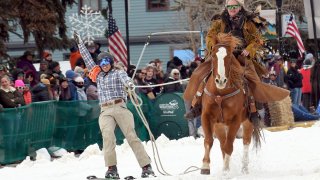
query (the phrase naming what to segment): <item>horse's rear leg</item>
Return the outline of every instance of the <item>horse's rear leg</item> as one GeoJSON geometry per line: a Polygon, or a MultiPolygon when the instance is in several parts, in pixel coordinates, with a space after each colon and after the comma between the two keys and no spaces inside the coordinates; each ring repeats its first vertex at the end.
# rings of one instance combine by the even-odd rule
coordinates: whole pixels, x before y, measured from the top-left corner
{"type": "Polygon", "coordinates": [[[207,121],[202,117],[202,126],[204,133],[204,142],[205,154],[203,160],[203,164],[201,170],[201,174],[210,174],[210,153],[213,143],[213,136],[211,123],[210,123],[208,119],[207,121]]]}
{"type": "Polygon", "coordinates": [[[243,122],[243,143],[244,147],[243,151],[242,166],[242,173],[247,174],[249,173],[248,164],[249,166],[249,148],[251,141],[251,139],[253,131],[253,127],[252,123],[248,120],[247,120],[243,122]]]}
{"type": "Polygon", "coordinates": [[[235,139],[237,132],[240,127],[240,121],[233,121],[228,127],[227,133],[227,137],[225,142],[223,146],[223,150],[225,154],[224,159],[224,164],[223,171],[229,171],[230,169],[229,165],[230,163],[230,158],[233,151],[233,143],[235,139]]]}

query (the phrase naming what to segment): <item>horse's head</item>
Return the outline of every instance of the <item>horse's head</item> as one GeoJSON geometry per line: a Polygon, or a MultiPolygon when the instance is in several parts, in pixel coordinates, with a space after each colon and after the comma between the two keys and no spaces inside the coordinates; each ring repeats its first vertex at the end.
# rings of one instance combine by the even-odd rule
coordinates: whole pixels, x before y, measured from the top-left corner
{"type": "Polygon", "coordinates": [[[227,85],[229,76],[230,68],[232,64],[233,51],[235,47],[241,43],[241,42],[238,38],[234,37],[230,34],[228,34],[220,33],[219,35],[218,33],[216,40],[216,44],[214,47],[212,57],[213,55],[213,75],[216,86],[219,89],[224,89],[227,85]]]}

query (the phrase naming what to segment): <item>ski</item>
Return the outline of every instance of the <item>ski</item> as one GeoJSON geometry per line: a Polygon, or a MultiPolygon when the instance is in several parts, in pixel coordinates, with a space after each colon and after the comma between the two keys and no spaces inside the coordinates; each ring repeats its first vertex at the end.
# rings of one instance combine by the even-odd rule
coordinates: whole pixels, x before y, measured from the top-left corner
{"type": "MultiPolygon", "coordinates": [[[[96,176],[92,175],[90,176],[88,176],[87,179],[90,180],[110,180],[121,179],[116,177],[114,178],[100,178],[96,176]]],[[[135,177],[131,176],[127,176],[123,179],[126,180],[132,180],[137,179],[135,177]]]]}

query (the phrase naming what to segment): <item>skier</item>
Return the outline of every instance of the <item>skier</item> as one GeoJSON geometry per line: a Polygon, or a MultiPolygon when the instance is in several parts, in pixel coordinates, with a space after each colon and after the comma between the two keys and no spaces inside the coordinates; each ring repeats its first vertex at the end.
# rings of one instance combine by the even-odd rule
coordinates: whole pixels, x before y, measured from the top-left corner
{"type": "Polygon", "coordinates": [[[114,66],[113,56],[106,52],[102,52],[98,55],[97,62],[98,65],[94,62],[89,52],[82,41],[79,35],[74,31],[74,38],[78,45],[82,57],[89,71],[89,77],[95,82],[97,82],[97,87],[101,112],[99,118],[99,124],[103,139],[103,146],[105,165],[108,169],[105,175],[105,178],[112,179],[119,179],[119,175],[117,169],[117,161],[115,148],[116,144],[116,138],[114,132],[116,125],[118,125],[126,138],[135,155],[142,170],[141,178],[149,177],[149,175],[155,175],[150,164],[151,161],[134,129],[134,123],[133,114],[126,108],[127,94],[124,87],[133,89],[134,85],[132,80],[125,71],[117,69],[114,66]]]}

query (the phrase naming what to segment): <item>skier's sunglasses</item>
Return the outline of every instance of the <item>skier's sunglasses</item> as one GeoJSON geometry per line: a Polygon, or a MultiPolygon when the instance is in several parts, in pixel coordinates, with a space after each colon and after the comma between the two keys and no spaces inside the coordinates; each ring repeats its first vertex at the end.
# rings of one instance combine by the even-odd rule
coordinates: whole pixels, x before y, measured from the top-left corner
{"type": "Polygon", "coordinates": [[[229,10],[237,9],[241,6],[239,5],[228,5],[225,7],[229,10]]]}
{"type": "Polygon", "coordinates": [[[111,61],[113,61],[109,58],[103,58],[102,60],[101,58],[100,66],[102,66],[106,65],[111,64],[111,61]]]}

